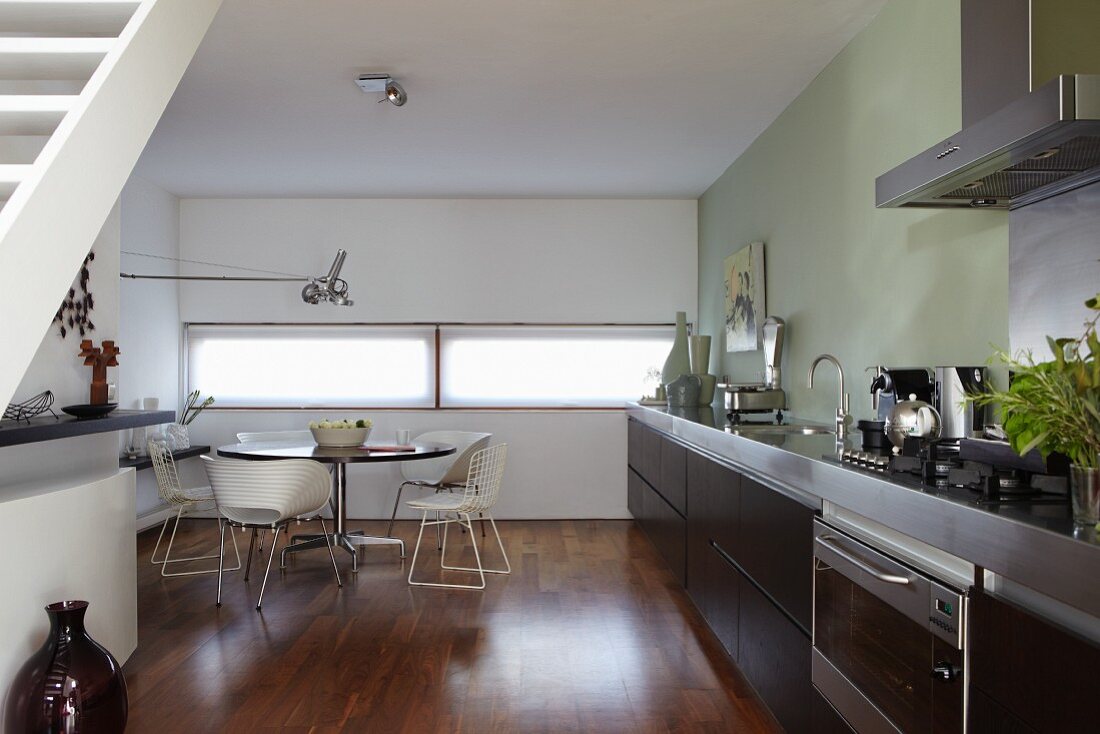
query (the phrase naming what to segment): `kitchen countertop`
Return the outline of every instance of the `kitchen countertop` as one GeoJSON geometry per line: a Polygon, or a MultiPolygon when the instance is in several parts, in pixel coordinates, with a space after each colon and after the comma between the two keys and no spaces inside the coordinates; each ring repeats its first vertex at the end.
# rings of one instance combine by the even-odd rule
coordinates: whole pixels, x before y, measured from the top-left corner
{"type": "Polygon", "coordinates": [[[799,435],[738,435],[720,405],[695,409],[642,406],[630,402],[626,414],[715,458],[732,463],[740,470],[809,505],[820,508],[822,501],[830,502],[1100,618],[1100,539],[1093,528],[1074,528],[1069,506],[1054,505],[1020,506],[988,506],[976,504],[964,491],[931,489],[839,463],[838,455],[845,448],[859,448],[860,434],[855,430],[844,445],[836,442],[833,434],[799,435]]]}

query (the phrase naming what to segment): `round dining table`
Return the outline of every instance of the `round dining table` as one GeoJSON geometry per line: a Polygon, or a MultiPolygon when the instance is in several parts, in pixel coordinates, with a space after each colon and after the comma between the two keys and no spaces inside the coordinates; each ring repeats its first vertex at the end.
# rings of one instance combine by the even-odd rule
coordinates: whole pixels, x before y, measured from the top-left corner
{"type": "MultiPolygon", "coordinates": [[[[395,537],[366,535],[360,530],[348,531],[346,513],[346,465],[424,460],[455,454],[456,446],[439,443],[412,442],[410,450],[394,451],[392,446],[372,449],[371,445],[335,448],[317,446],[311,442],[289,441],[240,443],[219,447],[217,453],[220,457],[247,460],[309,459],[332,466],[332,499],[335,528],[330,537],[333,547],[343,548],[352,555],[352,571],[357,572],[358,546],[377,544],[395,544],[399,546],[402,559],[406,555],[404,541],[395,537]]],[[[318,548],[326,548],[329,542],[323,534],[295,535],[282,550],[281,566],[285,566],[286,554],[318,548]]]]}

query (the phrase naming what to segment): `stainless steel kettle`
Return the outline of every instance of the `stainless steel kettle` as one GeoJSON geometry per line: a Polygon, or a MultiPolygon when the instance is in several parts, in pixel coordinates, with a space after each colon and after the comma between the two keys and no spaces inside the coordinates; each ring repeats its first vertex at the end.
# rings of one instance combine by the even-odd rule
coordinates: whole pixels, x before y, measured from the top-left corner
{"type": "Polygon", "coordinates": [[[915,394],[910,394],[909,399],[895,404],[885,421],[884,431],[897,452],[902,448],[905,437],[915,437],[932,439],[940,437],[941,427],[941,417],[934,407],[927,402],[917,399],[915,394]]]}

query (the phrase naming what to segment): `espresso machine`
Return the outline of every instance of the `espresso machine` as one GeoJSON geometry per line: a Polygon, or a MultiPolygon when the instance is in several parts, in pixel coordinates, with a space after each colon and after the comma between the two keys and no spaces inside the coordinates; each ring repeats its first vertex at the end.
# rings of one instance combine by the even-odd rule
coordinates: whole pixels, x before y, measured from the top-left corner
{"type": "Polygon", "coordinates": [[[973,438],[981,435],[986,422],[987,406],[980,406],[965,400],[966,396],[985,391],[987,374],[986,367],[960,366],[942,366],[935,368],[935,387],[933,404],[941,415],[942,437],[950,439],[973,438]]]}
{"type": "Polygon", "coordinates": [[[914,395],[916,399],[935,405],[934,401],[935,383],[933,370],[925,367],[910,367],[900,368],[881,366],[867,368],[875,371],[870,388],[872,403],[879,421],[885,421],[898,402],[908,400],[910,395],[914,395]]]}

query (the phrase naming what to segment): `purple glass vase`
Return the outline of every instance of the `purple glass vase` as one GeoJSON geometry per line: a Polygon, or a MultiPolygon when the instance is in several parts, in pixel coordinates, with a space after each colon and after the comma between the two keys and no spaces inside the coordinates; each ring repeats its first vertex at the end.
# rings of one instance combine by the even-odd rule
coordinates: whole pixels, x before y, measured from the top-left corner
{"type": "Polygon", "coordinates": [[[63,601],[44,607],[50,618],[51,628],[45,644],[26,661],[13,680],[7,702],[4,731],[8,734],[38,733],[61,734],[118,734],[124,731],[127,719],[128,706],[126,686],[119,664],[111,654],[87,634],[83,623],[88,601],[63,601]]]}

